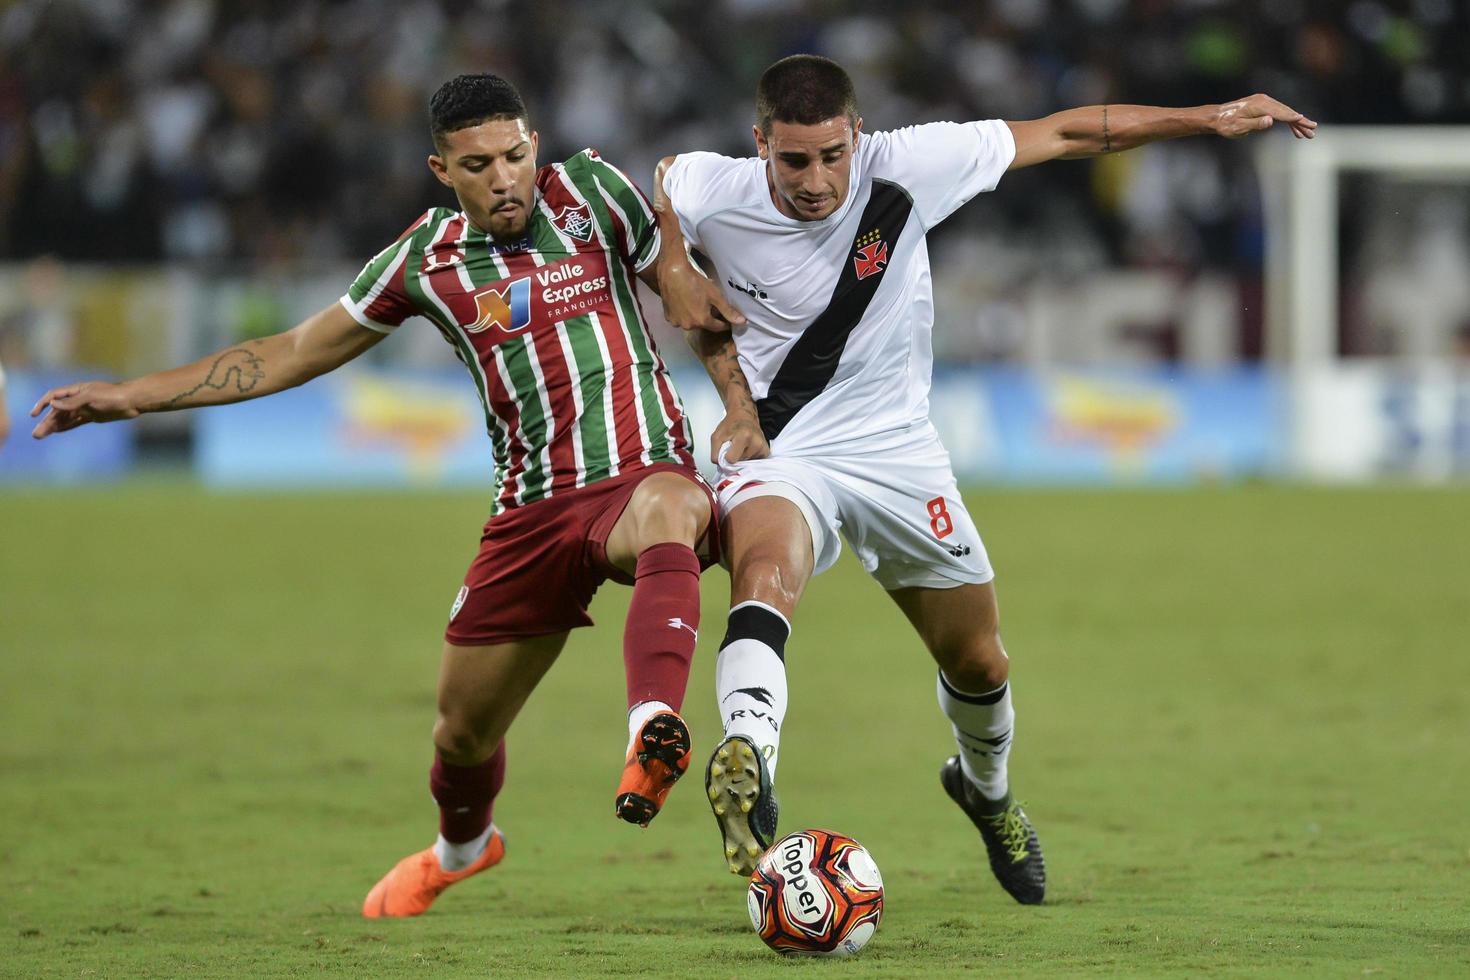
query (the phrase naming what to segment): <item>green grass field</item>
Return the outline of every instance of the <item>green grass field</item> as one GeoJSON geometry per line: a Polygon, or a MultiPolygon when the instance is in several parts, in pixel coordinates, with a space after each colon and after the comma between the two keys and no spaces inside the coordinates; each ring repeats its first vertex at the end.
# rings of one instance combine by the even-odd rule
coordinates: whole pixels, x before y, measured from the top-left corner
{"type": "MultiPolygon", "coordinates": [[[[742,882],[724,872],[716,831],[693,778],[647,832],[610,816],[625,738],[619,645],[626,590],[607,586],[594,609],[601,626],[576,636],[510,735],[509,781],[495,812],[510,841],[501,867],[448,892],[427,917],[405,923],[362,920],[363,893],[395,859],[432,841],[437,819],[425,786],[440,631],[486,509],[479,496],[211,494],[188,485],[142,483],[109,490],[0,494],[0,974],[8,976],[699,976],[1189,975],[1466,976],[1470,959],[1470,492],[1399,489],[1343,490],[1255,487],[1182,491],[981,491],[969,500],[995,562],[1019,712],[1012,780],[1037,823],[1051,872],[1046,906],[1018,907],[992,882],[976,835],[936,781],[952,743],[934,703],[932,667],[892,607],[849,558],[811,587],[788,651],[792,694],[780,769],[784,830],[823,825],[859,837],[886,873],[887,913],[874,943],[852,962],[782,961],[748,931],[742,882]]],[[[687,708],[701,751],[715,739],[711,672],[728,586],[719,571],[706,578],[703,632],[687,708]]]]}

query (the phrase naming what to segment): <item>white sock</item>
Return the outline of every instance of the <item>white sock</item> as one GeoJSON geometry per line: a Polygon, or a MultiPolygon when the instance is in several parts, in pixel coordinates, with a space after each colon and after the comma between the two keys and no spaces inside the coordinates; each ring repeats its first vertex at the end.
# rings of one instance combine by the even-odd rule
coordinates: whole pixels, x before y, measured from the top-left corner
{"type": "Polygon", "coordinates": [[[474,863],[484,851],[494,829],[493,821],[479,836],[470,841],[458,843],[449,842],[442,835],[438,837],[433,849],[443,871],[456,873],[474,863]]]}
{"type": "Polygon", "coordinates": [[[988,800],[1000,800],[1008,791],[1007,762],[1012,743],[1014,714],[1008,682],[989,692],[971,693],[956,689],[940,671],[937,684],[938,701],[942,711],[952,723],[963,772],[988,800]]]}
{"type": "Polygon", "coordinates": [[[628,718],[629,739],[628,746],[632,747],[645,722],[656,713],[663,712],[673,712],[672,707],[662,701],[650,700],[636,704],[629,709],[628,718]]]}
{"type": "Polygon", "coordinates": [[[783,645],[791,629],[787,620],[774,608],[754,600],[738,604],[730,613],[728,629],[715,668],[718,707],[726,736],[741,735],[748,737],[766,757],[768,770],[773,780],[776,770],[781,726],[787,709],[788,697],[783,645]]]}

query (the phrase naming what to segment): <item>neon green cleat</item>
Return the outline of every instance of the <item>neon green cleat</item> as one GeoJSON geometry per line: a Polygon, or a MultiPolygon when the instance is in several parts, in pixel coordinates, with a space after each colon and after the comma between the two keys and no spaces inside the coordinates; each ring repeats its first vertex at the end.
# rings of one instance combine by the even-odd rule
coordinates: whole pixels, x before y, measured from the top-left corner
{"type": "Polygon", "coordinates": [[[964,775],[958,755],[949,758],[941,770],[941,782],[946,792],[969,817],[980,833],[986,847],[992,872],[1003,888],[1020,904],[1039,904],[1044,900],[1046,882],[1044,859],[1037,835],[1021,804],[1008,793],[1003,800],[993,801],[986,799],[964,775]]]}

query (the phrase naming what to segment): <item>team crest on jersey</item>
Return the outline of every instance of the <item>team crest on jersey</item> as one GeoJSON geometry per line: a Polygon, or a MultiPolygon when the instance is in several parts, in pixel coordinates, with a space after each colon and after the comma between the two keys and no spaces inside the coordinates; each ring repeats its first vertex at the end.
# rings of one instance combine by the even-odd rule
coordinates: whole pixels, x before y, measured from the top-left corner
{"type": "Polygon", "coordinates": [[[888,262],[888,244],[881,239],[880,229],[875,229],[859,237],[855,242],[854,266],[857,279],[861,280],[881,272],[888,262]]]}
{"type": "Polygon", "coordinates": [[[554,225],[568,236],[584,243],[590,242],[593,228],[593,221],[589,207],[585,202],[574,207],[565,207],[556,215],[552,219],[554,225]]]}
{"type": "Polygon", "coordinates": [[[524,329],[530,322],[530,305],[531,281],[528,276],[509,282],[490,286],[475,294],[477,319],[465,328],[470,333],[479,333],[495,326],[504,332],[514,332],[524,329]]]}

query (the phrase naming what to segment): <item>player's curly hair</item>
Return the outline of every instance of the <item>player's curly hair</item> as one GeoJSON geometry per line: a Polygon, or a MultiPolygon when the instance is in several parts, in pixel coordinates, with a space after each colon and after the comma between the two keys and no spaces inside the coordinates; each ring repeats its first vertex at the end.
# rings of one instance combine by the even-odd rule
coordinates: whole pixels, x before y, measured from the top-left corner
{"type": "Polygon", "coordinates": [[[442,145],[442,139],[448,133],[494,120],[528,119],[526,108],[516,88],[506,80],[493,74],[461,74],[442,85],[430,99],[431,134],[436,145],[442,145]]]}
{"type": "Polygon", "coordinates": [[[811,125],[843,114],[853,123],[856,119],[856,99],[854,86],[847,72],[836,62],[818,55],[800,54],[783,58],[767,68],[758,82],[756,100],[757,126],[768,136],[774,121],[811,125]]]}

